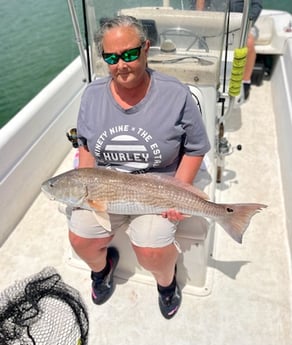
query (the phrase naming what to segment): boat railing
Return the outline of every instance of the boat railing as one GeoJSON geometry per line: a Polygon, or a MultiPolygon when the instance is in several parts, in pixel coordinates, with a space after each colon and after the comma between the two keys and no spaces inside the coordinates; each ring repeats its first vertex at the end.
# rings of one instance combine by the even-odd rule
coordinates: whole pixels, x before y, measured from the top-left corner
{"type": "Polygon", "coordinates": [[[35,198],[40,192],[41,183],[53,174],[71,148],[70,142],[66,140],[65,134],[68,128],[75,125],[82,91],[85,85],[79,56],[19,112],[0,130],[0,151],[1,155],[0,176],[0,216],[1,222],[0,247],[5,240],[28,209],[35,198]]]}

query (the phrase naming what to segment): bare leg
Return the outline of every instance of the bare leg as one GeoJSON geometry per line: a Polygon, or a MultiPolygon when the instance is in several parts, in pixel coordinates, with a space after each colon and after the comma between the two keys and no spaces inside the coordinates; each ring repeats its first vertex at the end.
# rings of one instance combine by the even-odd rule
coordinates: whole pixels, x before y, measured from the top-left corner
{"type": "Polygon", "coordinates": [[[69,239],[72,246],[76,253],[81,259],[85,261],[92,271],[97,272],[101,271],[105,267],[106,263],[107,246],[112,240],[113,236],[109,237],[95,239],[95,238],[91,239],[79,237],[79,236],[70,231],[69,232],[69,239]]]}
{"type": "Polygon", "coordinates": [[[251,76],[253,71],[253,69],[256,59],[255,42],[254,36],[251,34],[248,35],[247,45],[248,51],[246,64],[244,73],[243,77],[243,81],[247,81],[247,82],[251,80],[251,76]]]}
{"type": "Polygon", "coordinates": [[[176,247],[172,244],[162,248],[158,248],[138,247],[134,245],[133,246],[135,252],[138,260],[142,267],[151,272],[155,278],[158,284],[165,287],[170,285],[173,279],[174,275],[175,264],[177,260],[178,256],[178,252],[176,247]]]}

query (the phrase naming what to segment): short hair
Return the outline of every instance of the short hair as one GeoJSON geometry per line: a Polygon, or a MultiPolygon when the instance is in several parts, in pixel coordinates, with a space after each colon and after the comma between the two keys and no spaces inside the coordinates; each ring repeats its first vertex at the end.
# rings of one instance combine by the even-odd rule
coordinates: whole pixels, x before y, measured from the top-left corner
{"type": "Polygon", "coordinates": [[[141,43],[142,44],[147,38],[147,34],[142,25],[140,21],[138,21],[135,17],[131,16],[124,15],[120,15],[113,18],[102,18],[100,21],[100,28],[96,34],[95,35],[94,40],[96,44],[97,48],[97,52],[101,55],[103,51],[103,39],[105,34],[109,31],[114,28],[121,27],[133,27],[136,31],[141,43]]]}

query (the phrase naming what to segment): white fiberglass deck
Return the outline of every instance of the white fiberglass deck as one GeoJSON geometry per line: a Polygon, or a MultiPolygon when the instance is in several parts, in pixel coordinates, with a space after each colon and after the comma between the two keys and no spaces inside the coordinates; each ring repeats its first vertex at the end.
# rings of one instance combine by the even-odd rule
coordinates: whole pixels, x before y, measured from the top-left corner
{"type": "MultiPolygon", "coordinates": [[[[267,204],[269,207],[254,217],[241,245],[237,244],[219,226],[216,230],[214,250],[209,259],[208,270],[208,278],[212,282],[210,293],[205,296],[196,296],[184,293],[181,307],[177,315],[171,320],[165,320],[158,309],[156,288],[154,284],[146,284],[118,279],[115,293],[107,303],[101,306],[94,306],[90,298],[90,279],[88,271],[71,267],[66,261],[68,254],[67,228],[65,217],[57,211],[58,205],[48,200],[44,195],[40,195],[19,225],[0,249],[0,287],[1,291],[18,280],[38,272],[46,266],[54,266],[61,275],[64,281],[80,291],[88,308],[90,320],[90,330],[89,345],[173,344],[190,345],[288,345],[292,344],[291,311],[291,271],[285,221],[275,127],[275,119],[272,110],[270,84],[266,81],[262,87],[253,87],[249,101],[240,108],[236,110],[228,126],[228,136],[233,145],[242,144],[243,150],[227,157],[223,183],[218,187],[217,202],[258,202],[267,204]]],[[[65,161],[60,171],[72,169],[72,153],[65,161]]]]}

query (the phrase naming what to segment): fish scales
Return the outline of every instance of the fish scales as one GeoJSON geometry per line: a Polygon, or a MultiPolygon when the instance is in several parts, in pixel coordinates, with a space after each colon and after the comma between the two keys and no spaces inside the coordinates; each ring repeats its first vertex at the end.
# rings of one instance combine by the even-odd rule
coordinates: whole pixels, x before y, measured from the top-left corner
{"type": "MultiPolygon", "coordinates": [[[[140,209],[141,214],[150,213],[156,214],[167,210],[173,208],[182,213],[194,215],[208,214],[215,210],[212,204],[199,198],[189,191],[181,189],[174,185],[171,185],[162,179],[157,179],[153,180],[142,175],[125,174],[119,175],[119,178],[114,178],[116,172],[110,179],[109,183],[103,183],[108,174],[101,174],[94,179],[89,178],[87,183],[88,189],[88,198],[95,200],[104,200],[108,202],[107,209],[109,213],[136,214],[140,209]],[[136,203],[140,205],[138,207],[136,203]]],[[[225,212],[222,206],[217,207],[217,215],[225,212]]]]}
{"type": "Polygon", "coordinates": [[[253,215],[259,212],[265,205],[256,203],[236,204],[219,204],[206,200],[206,196],[202,192],[187,184],[185,184],[172,177],[150,174],[129,174],[103,168],[83,168],[72,170],[51,178],[42,184],[42,191],[51,198],[64,203],[72,207],[77,207],[92,210],[96,212],[103,212],[117,214],[127,214],[131,215],[140,214],[159,214],[170,209],[174,209],[183,214],[201,216],[209,218],[219,223],[228,234],[239,243],[241,243],[243,234],[246,230],[253,215]]]}

